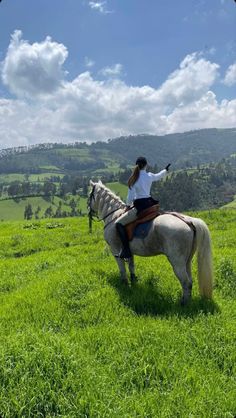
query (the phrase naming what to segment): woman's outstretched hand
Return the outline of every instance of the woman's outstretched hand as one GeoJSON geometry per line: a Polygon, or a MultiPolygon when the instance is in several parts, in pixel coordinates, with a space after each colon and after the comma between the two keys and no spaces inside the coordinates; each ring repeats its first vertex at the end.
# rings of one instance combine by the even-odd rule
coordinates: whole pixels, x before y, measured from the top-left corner
{"type": "Polygon", "coordinates": [[[164,168],[168,171],[171,164],[170,162],[169,164],[164,168]]]}

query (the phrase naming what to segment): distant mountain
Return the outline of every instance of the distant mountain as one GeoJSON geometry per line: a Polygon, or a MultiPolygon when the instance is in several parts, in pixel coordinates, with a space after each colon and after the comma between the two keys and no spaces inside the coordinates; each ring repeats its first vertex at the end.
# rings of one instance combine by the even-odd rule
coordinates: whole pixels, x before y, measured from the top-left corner
{"type": "Polygon", "coordinates": [[[228,157],[232,154],[236,153],[236,128],[234,129],[207,129],[166,135],[164,136],[142,135],[117,138],[109,141],[107,148],[115,152],[119,152],[128,163],[133,163],[137,155],[145,155],[151,165],[157,164],[160,168],[170,161],[173,163],[174,168],[182,168],[191,167],[206,163],[217,162],[223,158],[228,157]]]}
{"type": "Polygon", "coordinates": [[[108,142],[97,142],[90,145],[83,143],[77,143],[68,145],[64,144],[42,144],[37,146],[14,148],[0,151],[0,174],[17,173],[38,173],[51,172],[67,174],[78,173],[86,175],[103,173],[104,172],[113,172],[125,167],[133,165],[137,156],[142,155],[146,156],[150,164],[159,168],[164,167],[168,162],[172,162],[172,169],[178,169],[192,167],[202,164],[220,161],[223,157],[228,157],[236,152],[236,128],[234,129],[207,129],[167,135],[162,136],[146,135],[140,135],[124,137],[109,140],[108,142]]]}

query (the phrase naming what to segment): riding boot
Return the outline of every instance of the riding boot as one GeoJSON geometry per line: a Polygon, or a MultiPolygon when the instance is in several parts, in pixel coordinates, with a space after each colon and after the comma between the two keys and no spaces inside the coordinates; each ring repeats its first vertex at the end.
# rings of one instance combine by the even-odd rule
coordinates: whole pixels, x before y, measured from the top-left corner
{"type": "Polygon", "coordinates": [[[132,255],[129,246],[129,242],[127,234],[125,228],[126,227],[119,223],[116,224],[116,229],[117,231],[123,247],[119,255],[119,257],[123,259],[127,259],[131,257],[132,255]]]}

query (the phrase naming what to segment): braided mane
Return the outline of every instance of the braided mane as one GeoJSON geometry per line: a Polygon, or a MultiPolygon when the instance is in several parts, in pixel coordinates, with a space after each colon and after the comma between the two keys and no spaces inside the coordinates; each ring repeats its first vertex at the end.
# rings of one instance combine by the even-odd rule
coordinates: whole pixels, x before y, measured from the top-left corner
{"type": "Polygon", "coordinates": [[[95,189],[95,193],[96,197],[95,198],[97,202],[98,206],[97,205],[99,216],[102,218],[115,209],[123,209],[127,206],[126,205],[121,199],[121,198],[114,193],[101,182],[100,181],[97,183],[95,183],[96,188],[95,189]]]}
{"type": "Polygon", "coordinates": [[[101,182],[97,183],[96,184],[96,190],[99,197],[99,198],[103,198],[104,196],[104,202],[112,204],[119,203],[120,207],[124,207],[125,205],[121,198],[114,193],[101,182]]]}

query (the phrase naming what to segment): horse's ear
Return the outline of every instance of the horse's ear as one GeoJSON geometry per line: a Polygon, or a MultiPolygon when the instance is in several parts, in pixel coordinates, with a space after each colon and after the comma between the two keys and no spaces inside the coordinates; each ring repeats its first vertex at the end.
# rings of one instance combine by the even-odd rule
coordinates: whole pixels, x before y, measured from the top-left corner
{"type": "Polygon", "coordinates": [[[103,185],[103,184],[101,180],[99,180],[98,183],[99,185],[103,185]]]}
{"type": "Polygon", "coordinates": [[[95,184],[91,179],[89,182],[91,187],[93,187],[95,184]]]}

